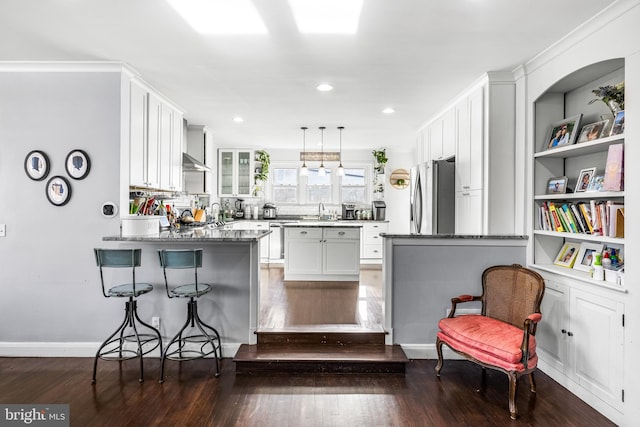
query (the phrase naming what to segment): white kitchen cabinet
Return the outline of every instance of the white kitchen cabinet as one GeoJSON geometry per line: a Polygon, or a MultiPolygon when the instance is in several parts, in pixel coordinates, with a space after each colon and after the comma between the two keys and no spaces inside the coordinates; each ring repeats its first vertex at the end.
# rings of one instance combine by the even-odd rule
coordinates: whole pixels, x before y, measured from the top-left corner
{"type": "Polygon", "coordinates": [[[456,191],[465,191],[483,188],[483,163],[484,131],[484,86],[475,89],[455,105],[457,140],[455,182],[456,191]]]}
{"type": "Polygon", "coordinates": [[[130,84],[129,153],[129,186],[145,187],[153,189],[177,191],[181,189],[182,119],[182,113],[163,101],[160,97],[133,80],[130,84]]]}
{"type": "Polygon", "coordinates": [[[570,380],[599,398],[616,409],[622,409],[624,338],[624,305],[614,294],[608,295],[604,292],[592,293],[585,290],[582,284],[568,280],[566,284],[551,280],[546,280],[546,288],[541,308],[543,319],[539,325],[536,335],[539,356],[543,366],[553,369],[545,371],[562,382],[563,378],[570,380]],[[562,375],[562,379],[554,375],[554,371],[562,375]]]}
{"type": "Polygon", "coordinates": [[[427,127],[428,142],[429,148],[429,155],[427,160],[437,160],[442,158],[443,152],[443,120],[441,117],[437,119],[427,127]]]}
{"type": "Polygon", "coordinates": [[[359,280],[360,244],[360,229],[352,227],[340,227],[333,226],[324,228],[316,227],[285,227],[285,251],[284,280],[313,280],[336,281],[359,280]]]}
{"type": "Polygon", "coordinates": [[[252,192],[254,171],[254,155],[253,151],[247,150],[223,149],[218,149],[218,173],[219,197],[236,197],[243,196],[248,197],[252,196],[252,192]]]}
{"type": "MultiPolygon", "coordinates": [[[[261,221],[241,220],[237,220],[239,221],[230,222],[225,225],[225,227],[230,228],[234,230],[260,230],[269,231],[270,229],[268,221],[261,221]]],[[[261,262],[268,262],[269,258],[269,243],[271,235],[269,235],[260,239],[260,256],[261,262]]]]}
{"type": "Polygon", "coordinates": [[[449,109],[444,115],[442,119],[442,146],[440,159],[448,159],[455,156],[456,150],[456,135],[457,131],[456,126],[456,113],[455,109],[449,109]]]}
{"type": "Polygon", "coordinates": [[[388,223],[384,222],[363,222],[362,227],[361,240],[362,244],[361,249],[361,261],[367,262],[376,261],[381,262],[383,249],[383,239],[380,235],[380,233],[388,233],[388,223]]]}
{"type": "Polygon", "coordinates": [[[483,218],[483,209],[482,190],[479,189],[475,190],[455,191],[455,233],[462,235],[484,235],[483,228],[484,223],[483,218]]]}
{"type": "Polygon", "coordinates": [[[348,228],[327,228],[323,230],[323,264],[322,275],[340,276],[359,275],[360,259],[360,242],[359,229],[348,228]]]}

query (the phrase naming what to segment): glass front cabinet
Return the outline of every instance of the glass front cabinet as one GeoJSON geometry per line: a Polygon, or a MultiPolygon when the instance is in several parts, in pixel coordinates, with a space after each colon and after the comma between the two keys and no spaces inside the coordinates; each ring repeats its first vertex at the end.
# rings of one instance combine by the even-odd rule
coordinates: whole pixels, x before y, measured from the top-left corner
{"type": "Polygon", "coordinates": [[[252,195],[253,173],[253,151],[249,150],[220,149],[218,155],[219,164],[218,169],[219,196],[224,197],[235,197],[244,196],[248,197],[252,195]]]}

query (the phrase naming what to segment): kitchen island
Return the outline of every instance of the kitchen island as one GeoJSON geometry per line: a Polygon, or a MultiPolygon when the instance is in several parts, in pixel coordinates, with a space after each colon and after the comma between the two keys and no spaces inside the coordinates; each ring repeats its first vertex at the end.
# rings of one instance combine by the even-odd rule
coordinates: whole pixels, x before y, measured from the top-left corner
{"type": "MultiPolygon", "coordinates": [[[[526,254],[527,236],[515,235],[435,235],[391,234],[381,233],[384,240],[383,269],[385,304],[384,315],[384,327],[387,334],[387,344],[399,343],[410,358],[436,358],[435,343],[439,320],[447,315],[451,305],[451,298],[464,294],[478,295],[482,293],[481,277],[484,270],[490,266],[516,263],[526,266],[526,254]]],[[[458,312],[479,312],[480,303],[467,303],[458,312]]]]}
{"type": "Polygon", "coordinates": [[[360,270],[360,232],[361,224],[346,221],[334,222],[323,221],[313,222],[304,221],[297,223],[287,223],[283,225],[285,233],[284,268],[284,280],[313,281],[358,281],[360,270]]]}
{"type": "MultiPolygon", "coordinates": [[[[183,229],[179,231],[164,231],[158,234],[149,236],[105,236],[102,241],[118,243],[118,247],[129,248],[133,246],[142,248],[142,266],[136,269],[137,279],[154,285],[154,291],[147,297],[141,298],[138,303],[142,313],[146,313],[146,317],[157,316],[161,317],[161,332],[164,337],[170,336],[181,327],[184,320],[184,305],[168,299],[164,290],[164,281],[157,254],[158,249],[203,248],[203,266],[198,273],[199,281],[213,285],[213,291],[199,299],[199,313],[204,322],[216,327],[221,334],[224,357],[231,357],[242,343],[255,344],[259,308],[260,239],[269,235],[270,230],[234,230],[223,227],[216,228],[200,227],[183,229]]],[[[193,280],[193,273],[184,271],[182,276],[177,272],[173,279],[185,283],[193,280]]]]}

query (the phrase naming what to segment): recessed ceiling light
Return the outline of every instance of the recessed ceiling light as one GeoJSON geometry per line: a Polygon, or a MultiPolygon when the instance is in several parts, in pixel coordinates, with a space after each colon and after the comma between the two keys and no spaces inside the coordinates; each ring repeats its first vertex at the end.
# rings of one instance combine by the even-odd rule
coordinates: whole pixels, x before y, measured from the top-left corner
{"type": "Polygon", "coordinates": [[[292,10],[299,32],[304,33],[329,34],[354,34],[357,32],[359,20],[363,4],[363,0],[326,0],[320,1],[298,0],[289,0],[289,4],[292,10]]]}
{"type": "Polygon", "coordinates": [[[182,16],[193,29],[202,34],[266,34],[267,30],[260,16],[250,0],[167,0],[172,7],[182,16]]]}
{"type": "Polygon", "coordinates": [[[244,120],[243,118],[239,116],[235,116],[233,119],[234,122],[239,123],[243,122],[244,120]]]}
{"type": "Polygon", "coordinates": [[[327,83],[321,83],[316,87],[318,91],[320,91],[324,92],[333,90],[333,86],[331,84],[327,83]]]}
{"type": "Polygon", "coordinates": [[[382,113],[387,114],[391,114],[395,113],[396,110],[393,108],[389,107],[382,109],[382,113]]]}

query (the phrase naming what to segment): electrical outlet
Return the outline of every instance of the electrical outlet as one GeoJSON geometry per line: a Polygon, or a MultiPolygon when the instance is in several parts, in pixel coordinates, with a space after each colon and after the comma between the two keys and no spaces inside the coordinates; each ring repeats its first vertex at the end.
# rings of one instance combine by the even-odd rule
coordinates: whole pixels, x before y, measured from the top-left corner
{"type": "Polygon", "coordinates": [[[152,317],[152,326],[157,329],[161,328],[160,327],[160,317],[152,317]]]}
{"type": "Polygon", "coordinates": [[[6,224],[0,224],[0,237],[5,237],[6,235],[6,224]]]}

